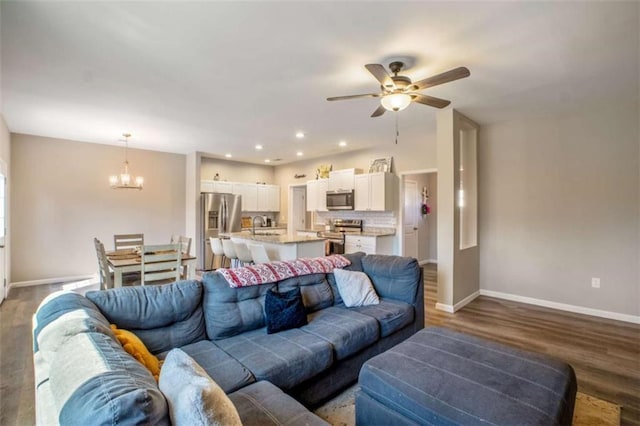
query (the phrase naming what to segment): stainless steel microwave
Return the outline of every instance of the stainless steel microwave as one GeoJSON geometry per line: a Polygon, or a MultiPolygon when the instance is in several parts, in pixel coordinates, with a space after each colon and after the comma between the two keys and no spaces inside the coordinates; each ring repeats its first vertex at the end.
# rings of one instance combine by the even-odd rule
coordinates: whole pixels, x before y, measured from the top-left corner
{"type": "Polygon", "coordinates": [[[328,191],[326,194],[326,206],[328,210],[354,210],[354,190],[340,190],[338,191],[328,191]]]}

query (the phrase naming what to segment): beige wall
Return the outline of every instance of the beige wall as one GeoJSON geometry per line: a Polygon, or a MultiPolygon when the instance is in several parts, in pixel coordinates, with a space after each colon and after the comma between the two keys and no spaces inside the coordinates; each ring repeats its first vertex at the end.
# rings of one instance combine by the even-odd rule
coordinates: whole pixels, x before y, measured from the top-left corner
{"type": "Polygon", "coordinates": [[[203,156],[201,160],[201,164],[200,175],[201,179],[213,179],[216,173],[218,173],[221,181],[243,182],[252,183],[263,182],[269,184],[274,184],[274,166],[259,165],[226,160],[208,158],[203,156]]]}
{"type": "Polygon", "coordinates": [[[388,145],[375,147],[369,149],[339,153],[319,158],[287,164],[275,167],[275,183],[281,185],[281,213],[280,220],[286,222],[286,214],[288,207],[288,185],[293,184],[297,185],[306,183],[306,181],[315,179],[317,167],[321,164],[331,164],[334,170],[350,168],[361,168],[364,173],[368,172],[370,161],[379,158],[393,157],[393,173],[405,171],[433,168],[437,166],[436,149],[436,134],[426,133],[418,137],[401,137],[397,145],[390,141],[388,145]],[[306,174],[306,178],[298,179],[294,178],[294,174],[306,174]]]}
{"type": "Polygon", "coordinates": [[[525,119],[482,127],[479,146],[479,179],[480,277],[482,289],[630,315],[640,315],[640,147],[638,125],[639,110],[637,104],[610,103],[593,109],[552,116],[525,119]],[[601,278],[601,289],[591,288],[591,277],[601,278]]]}
{"type": "Polygon", "coordinates": [[[107,249],[113,248],[113,234],[140,232],[145,233],[145,242],[151,244],[168,242],[172,234],[185,234],[185,155],[131,149],[129,153],[132,173],[145,176],[145,190],[111,190],[108,183],[108,176],[121,170],[124,154],[123,147],[102,145],[17,134],[13,134],[11,155],[12,165],[12,187],[13,201],[11,205],[12,223],[12,282],[91,274],[97,272],[97,263],[92,238],[97,237],[104,242],[107,249]]]}

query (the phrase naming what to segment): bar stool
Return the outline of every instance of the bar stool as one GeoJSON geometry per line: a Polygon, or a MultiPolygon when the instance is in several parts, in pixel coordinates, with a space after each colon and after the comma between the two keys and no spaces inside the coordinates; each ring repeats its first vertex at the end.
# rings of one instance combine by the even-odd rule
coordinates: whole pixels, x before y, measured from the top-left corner
{"type": "Polygon", "coordinates": [[[222,243],[224,254],[226,258],[230,259],[230,267],[233,268],[238,266],[238,257],[236,253],[234,243],[229,239],[222,239],[222,243]]]}
{"type": "Polygon", "coordinates": [[[244,266],[248,265],[253,263],[253,259],[250,251],[246,244],[242,243],[234,242],[235,249],[239,262],[244,266]]]}
{"type": "Polygon", "coordinates": [[[220,267],[224,267],[224,262],[225,264],[226,259],[222,243],[220,238],[214,237],[210,237],[210,244],[213,255],[212,257],[210,269],[214,269],[215,259],[216,255],[221,257],[220,267]]]}
{"type": "Polygon", "coordinates": [[[264,263],[268,263],[271,261],[268,255],[264,246],[255,244],[249,244],[248,247],[251,253],[251,255],[255,264],[264,263]]]}

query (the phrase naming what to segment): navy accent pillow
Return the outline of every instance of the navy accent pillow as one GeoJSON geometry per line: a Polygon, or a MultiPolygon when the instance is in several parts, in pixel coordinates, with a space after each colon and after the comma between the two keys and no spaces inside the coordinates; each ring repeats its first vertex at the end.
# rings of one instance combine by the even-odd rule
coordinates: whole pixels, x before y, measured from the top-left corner
{"type": "Polygon", "coordinates": [[[302,299],[300,288],[298,287],[288,291],[279,293],[276,285],[266,293],[265,300],[265,309],[267,328],[267,334],[273,333],[303,326],[307,324],[307,319],[302,299]]]}

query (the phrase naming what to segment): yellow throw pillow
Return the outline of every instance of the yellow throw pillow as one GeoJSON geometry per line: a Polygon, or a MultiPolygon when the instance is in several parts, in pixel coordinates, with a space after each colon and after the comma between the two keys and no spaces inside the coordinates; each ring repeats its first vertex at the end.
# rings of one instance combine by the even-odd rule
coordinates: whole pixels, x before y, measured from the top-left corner
{"type": "Polygon", "coordinates": [[[125,351],[130,354],[150,371],[156,381],[158,381],[161,367],[161,364],[157,357],[150,353],[142,341],[133,333],[127,330],[122,329],[118,329],[116,325],[111,324],[111,328],[125,351]]]}

